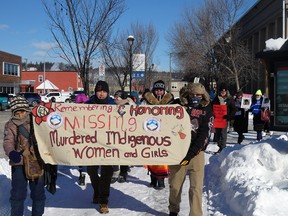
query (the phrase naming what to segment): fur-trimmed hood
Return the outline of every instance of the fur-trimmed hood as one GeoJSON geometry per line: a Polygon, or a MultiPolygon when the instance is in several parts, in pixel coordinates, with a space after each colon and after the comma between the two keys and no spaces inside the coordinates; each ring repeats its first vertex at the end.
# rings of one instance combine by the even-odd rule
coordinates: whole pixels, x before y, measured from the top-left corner
{"type": "Polygon", "coordinates": [[[188,99],[189,95],[194,94],[201,94],[203,95],[202,99],[200,103],[202,107],[206,107],[210,102],[210,97],[208,93],[205,89],[205,88],[202,84],[198,83],[189,83],[188,86],[186,86],[182,87],[179,93],[180,97],[180,101],[181,105],[185,106],[188,105],[188,99]]]}
{"type": "Polygon", "coordinates": [[[169,104],[173,102],[174,98],[173,94],[172,94],[168,92],[165,93],[163,97],[160,101],[158,101],[154,94],[152,92],[148,92],[144,94],[144,98],[147,102],[148,104],[155,105],[162,105],[169,104]]]}

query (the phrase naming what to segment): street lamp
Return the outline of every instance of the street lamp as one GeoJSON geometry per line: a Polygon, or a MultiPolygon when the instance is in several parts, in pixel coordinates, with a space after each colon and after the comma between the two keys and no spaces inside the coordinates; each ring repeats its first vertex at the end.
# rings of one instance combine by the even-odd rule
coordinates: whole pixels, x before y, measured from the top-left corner
{"type": "Polygon", "coordinates": [[[172,88],[172,55],[173,53],[168,54],[170,55],[170,59],[169,66],[170,67],[169,80],[170,81],[169,84],[169,92],[171,92],[172,88]]]}
{"type": "Polygon", "coordinates": [[[129,35],[127,39],[129,46],[129,69],[130,75],[129,90],[131,96],[132,86],[132,48],[134,40],[134,37],[131,35],[129,35]]]}

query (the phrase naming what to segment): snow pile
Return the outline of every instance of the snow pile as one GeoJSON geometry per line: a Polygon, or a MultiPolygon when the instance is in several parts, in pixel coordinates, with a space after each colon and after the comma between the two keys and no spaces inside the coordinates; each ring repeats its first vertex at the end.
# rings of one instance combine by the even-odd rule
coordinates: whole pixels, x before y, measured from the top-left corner
{"type": "Polygon", "coordinates": [[[271,39],[273,38],[269,39],[266,42],[265,40],[266,48],[265,47],[264,51],[276,50],[279,50],[285,42],[287,39],[280,38],[276,39],[271,39]]]}

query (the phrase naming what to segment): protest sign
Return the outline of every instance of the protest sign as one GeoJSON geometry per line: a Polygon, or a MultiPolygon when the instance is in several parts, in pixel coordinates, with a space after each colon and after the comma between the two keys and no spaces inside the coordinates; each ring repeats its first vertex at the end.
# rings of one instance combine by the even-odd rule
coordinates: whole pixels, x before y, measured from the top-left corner
{"type": "Polygon", "coordinates": [[[32,111],[35,134],[38,144],[41,156],[46,163],[62,165],[144,165],[179,164],[181,160],[185,157],[189,147],[191,138],[191,129],[189,116],[183,107],[179,105],[140,106],[132,105],[111,105],[89,104],[59,103],[41,103],[36,107],[32,111]]]}
{"type": "Polygon", "coordinates": [[[263,108],[267,108],[270,109],[270,99],[268,97],[264,96],[263,95],[263,99],[261,107],[263,108]]]}
{"type": "Polygon", "coordinates": [[[213,106],[213,110],[215,117],[213,125],[214,128],[226,128],[227,121],[225,117],[226,115],[227,117],[227,107],[226,105],[222,105],[214,104],[213,106]]]}
{"type": "Polygon", "coordinates": [[[251,98],[252,100],[252,94],[243,94],[241,104],[241,108],[246,109],[250,109],[250,107],[252,102],[251,98]]]}

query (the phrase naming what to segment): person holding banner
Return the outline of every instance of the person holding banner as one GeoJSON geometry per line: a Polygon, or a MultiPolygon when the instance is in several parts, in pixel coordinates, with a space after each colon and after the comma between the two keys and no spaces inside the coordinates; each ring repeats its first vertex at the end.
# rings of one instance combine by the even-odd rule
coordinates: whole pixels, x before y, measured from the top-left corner
{"type": "Polygon", "coordinates": [[[255,95],[252,99],[252,103],[250,109],[253,115],[253,128],[257,133],[257,135],[256,140],[258,141],[262,140],[262,132],[264,128],[264,123],[265,123],[261,118],[261,112],[263,99],[262,92],[260,89],[256,91],[255,95]]]}
{"type": "MultiPolygon", "coordinates": [[[[113,174],[112,178],[111,183],[115,183],[117,180],[120,184],[121,183],[127,182],[127,178],[128,174],[129,166],[125,165],[120,165],[122,166],[117,165],[113,165],[113,174]]],[[[115,104],[119,105],[119,108],[124,105],[136,105],[132,98],[127,97],[122,90],[119,90],[115,92],[114,96],[114,100],[115,104]]]]}
{"type": "Polygon", "coordinates": [[[214,140],[216,141],[219,148],[219,150],[215,153],[219,153],[226,147],[227,137],[227,132],[228,124],[234,121],[235,114],[236,110],[235,104],[233,98],[230,94],[225,83],[222,83],[219,88],[218,91],[218,95],[216,96],[212,102],[215,115],[215,122],[214,126],[215,130],[214,140]]]}
{"type": "MultiPolygon", "coordinates": [[[[187,171],[189,176],[190,184],[189,190],[190,216],[202,216],[202,192],[204,176],[204,167],[205,163],[204,152],[208,144],[208,138],[213,125],[214,117],[209,95],[204,86],[200,83],[189,83],[187,87],[183,87],[180,91],[180,100],[179,98],[180,105],[184,106],[190,117],[191,127],[191,140],[189,149],[184,159],[181,161],[179,165],[170,165],[169,168],[170,172],[169,179],[170,188],[169,195],[169,204],[168,208],[170,212],[168,216],[177,216],[180,210],[181,194],[187,171]]],[[[179,147],[181,147],[181,143],[179,143],[179,147]]]]}
{"type": "MultiPolygon", "coordinates": [[[[98,175],[98,171],[100,167],[100,166],[96,165],[94,166],[87,166],[87,172],[90,177],[92,186],[94,191],[93,198],[93,203],[98,204],[99,202],[100,207],[99,212],[102,213],[109,213],[108,202],[109,197],[110,193],[110,186],[113,173],[113,167],[110,165],[101,166],[100,176],[98,175]]],[[[89,99],[86,103],[89,104],[112,104],[113,102],[109,100],[109,87],[107,82],[103,81],[99,80],[101,81],[98,81],[95,87],[95,95],[91,96],[89,99]]]]}
{"type": "Polygon", "coordinates": [[[243,133],[247,133],[248,131],[248,118],[249,116],[248,109],[244,109],[242,105],[243,101],[246,101],[244,100],[243,99],[243,91],[241,90],[239,90],[236,94],[235,102],[236,110],[234,124],[234,131],[238,133],[238,138],[237,143],[240,144],[241,144],[245,137],[244,137],[243,133]]]}
{"type": "MultiPolygon", "coordinates": [[[[158,80],[153,84],[153,88],[151,93],[150,91],[145,93],[142,99],[144,99],[143,100],[141,104],[147,105],[145,104],[154,105],[160,105],[171,104],[174,100],[174,96],[170,93],[165,91],[165,85],[164,81],[160,80],[158,80]]],[[[164,178],[168,177],[168,173],[169,173],[167,165],[158,165],[156,166],[150,165],[146,166],[144,166],[148,168],[148,172],[150,172],[150,179],[151,177],[150,187],[161,189],[165,188],[164,178]]]]}
{"type": "MultiPolygon", "coordinates": [[[[44,214],[45,202],[46,199],[44,187],[44,175],[41,176],[35,179],[30,179],[27,174],[24,164],[28,160],[24,160],[24,155],[23,153],[25,149],[31,150],[31,141],[35,139],[34,134],[32,129],[33,125],[32,123],[32,119],[30,115],[31,111],[29,107],[28,101],[22,97],[15,97],[11,102],[10,107],[12,114],[11,118],[5,125],[4,132],[4,136],[3,147],[6,154],[10,158],[11,171],[11,175],[12,179],[11,182],[12,187],[10,196],[11,212],[11,216],[20,216],[24,215],[24,206],[25,200],[27,196],[27,186],[29,181],[30,195],[32,202],[32,215],[39,216],[44,214]],[[27,135],[27,138],[24,134],[23,129],[27,135]]],[[[35,169],[36,166],[34,162],[32,169],[35,169]]],[[[1,194],[2,198],[7,195],[1,194]]],[[[36,152],[35,148],[33,148],[33,152],[36,152]]]]}

